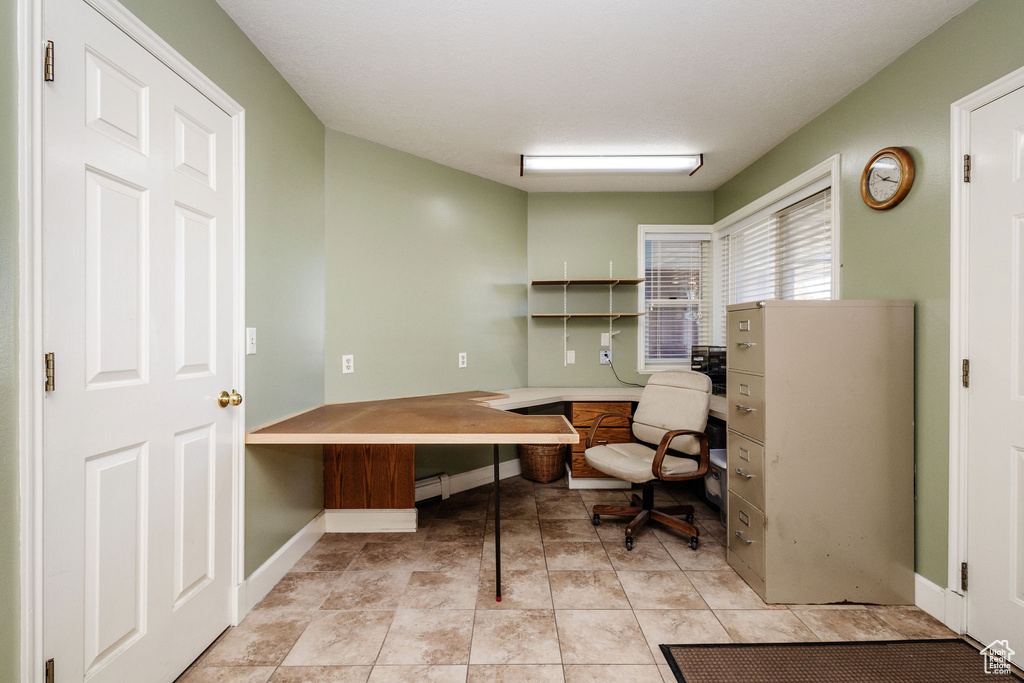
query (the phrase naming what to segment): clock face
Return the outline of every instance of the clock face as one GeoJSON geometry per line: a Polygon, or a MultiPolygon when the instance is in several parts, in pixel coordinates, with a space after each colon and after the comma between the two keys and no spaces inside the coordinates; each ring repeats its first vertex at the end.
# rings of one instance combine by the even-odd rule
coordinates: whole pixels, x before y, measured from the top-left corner
{"type": "Polygon", "coordinates": [[[872,200],[878,203],[884,202],[892,198],[900,187],[902,180],[902,169],[897,159],[890,156],[881,156],[871,164],[867,180],[867,188],[872,200]]]}

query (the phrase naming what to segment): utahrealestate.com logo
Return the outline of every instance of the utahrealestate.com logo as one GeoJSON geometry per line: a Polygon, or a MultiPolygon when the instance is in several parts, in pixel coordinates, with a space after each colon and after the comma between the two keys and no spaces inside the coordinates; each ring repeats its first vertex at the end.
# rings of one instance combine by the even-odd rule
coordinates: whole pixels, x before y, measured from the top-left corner
{"type": "Polygon", "coordinates": [[[1010,658],[1016,653],[1009,646],[1008,640],[996,640],[980,652],[984,658],[984,670],[986,674],[1011,674],[1010,658]]]}

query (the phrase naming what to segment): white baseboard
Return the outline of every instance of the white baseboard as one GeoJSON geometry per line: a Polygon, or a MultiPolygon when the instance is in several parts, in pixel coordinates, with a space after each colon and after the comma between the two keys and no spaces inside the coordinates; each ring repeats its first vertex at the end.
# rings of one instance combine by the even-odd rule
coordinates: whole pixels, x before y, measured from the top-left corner
{"type": "Polygon", "coordinates": [[[417,511],[415,507],[408,509],[325,509],[326,532],[331,533],[411,532],[417,531],[417,511]]]}
{"type": "Polygon", "coordinates": [[[951,590],[941,587],[920,575],[915,573],[915,605],[944,624],[956,633],[964,634],[963,614],[963,596],[951,590]]]}
{"type": "MultiPolygon", "coordinates": [[[[449,476],[450,490],[452,494],[493,483],[494,473],[493,464],[483,467],[449,476]]],[[[504,479],[519,475],[521,471],[521,461],[517,458],[499,463],[499,479],[504,479]]]]}
{"type": "Polygon", "coordinates": [[[321,512],[302,528],[237,588],[236,604],[238,608],[235,625],[265,597],[270,591],[326,531],[326,516],[321,512]]]}

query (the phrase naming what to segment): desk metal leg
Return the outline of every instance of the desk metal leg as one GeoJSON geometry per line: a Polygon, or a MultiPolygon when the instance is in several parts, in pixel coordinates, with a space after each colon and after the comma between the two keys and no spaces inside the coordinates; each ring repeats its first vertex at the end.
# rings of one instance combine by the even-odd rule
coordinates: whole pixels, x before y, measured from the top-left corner
{"type": "Polygon", "coordinates": [[[495,511],[494,515],[495,527],[495,566],[496,572],[495,576],[496,596],[496,601],[501,602],[501,558],[500,535],[500,485],[499,462],[499,446],[495,443],[493,447],[494,469],[494,481],[495,511]]]}

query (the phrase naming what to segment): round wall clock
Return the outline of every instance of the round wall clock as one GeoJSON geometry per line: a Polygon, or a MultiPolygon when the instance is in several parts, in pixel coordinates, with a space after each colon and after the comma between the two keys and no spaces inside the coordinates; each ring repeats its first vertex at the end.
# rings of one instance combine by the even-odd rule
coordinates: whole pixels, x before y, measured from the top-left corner
{"type": "Polygon", "coordinates": [[[901,147],[890,147],[881,150],[872,157],[864,168],[861,180],[861,192],[864,202],[870,207],[877,210],[889,209],[900,203],[910,191],[914,178],[914,161],[909,152],[901,147]]]}

